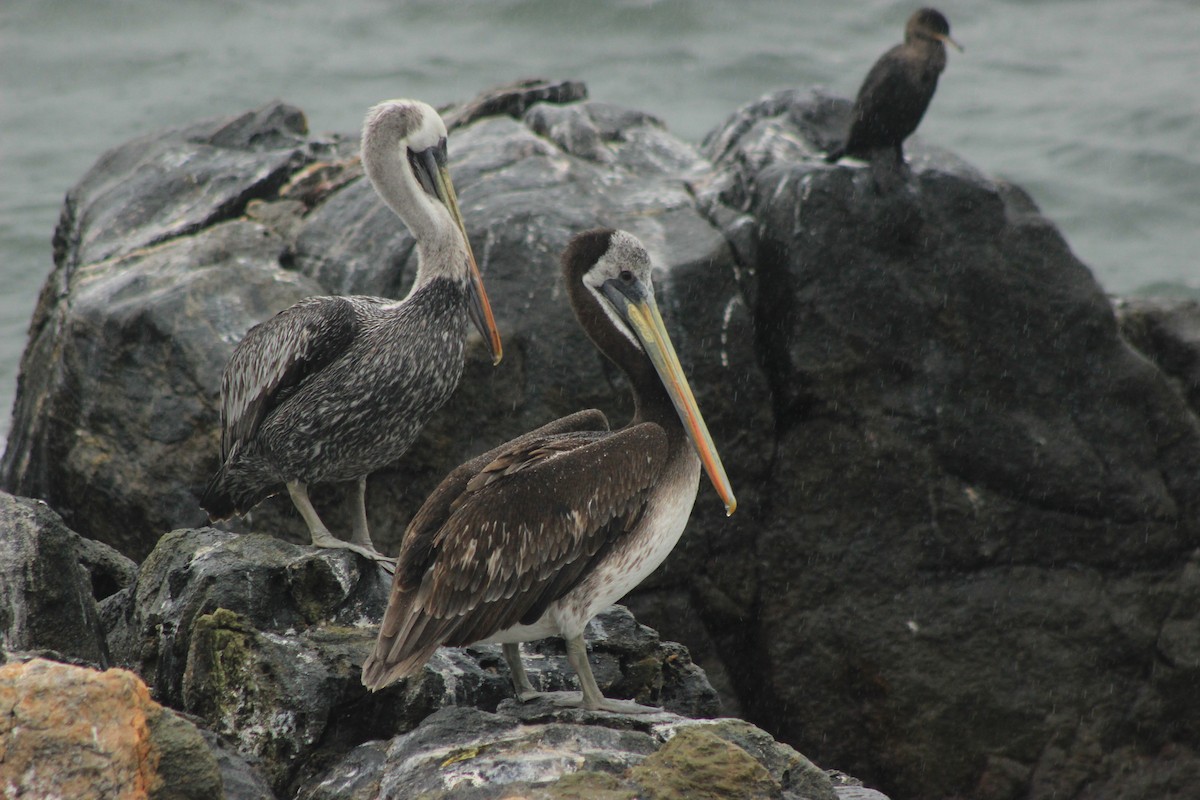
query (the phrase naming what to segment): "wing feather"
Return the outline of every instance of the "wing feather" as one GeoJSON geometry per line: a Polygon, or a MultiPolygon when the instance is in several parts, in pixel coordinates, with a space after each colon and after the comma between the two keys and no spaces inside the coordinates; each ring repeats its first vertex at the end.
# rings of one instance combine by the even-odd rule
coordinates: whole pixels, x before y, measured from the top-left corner
{"type": "Polygon", "coordinates": [[[314,297],[305,299],[250,329],[231,357],[222,377],[222,460],[227,459],[235,446],[244,444],[254,437],[266,416],[289,396],[309,377],[327,366],[347,348],[359,332],[359,317],[354,302],[342,297],[314,297]]]}
{"type": "Polygon", "coordinates": [[[896,46],[881,56],[868,73],[859,91],[853,110],[849,138],[845,146],[848,153],[875,148],[901,134],[907,135],[917,126],[928,104],[928,99],[910,83],[902,46],[896,46]]]}
{"type": "Polygon", "coordinates": [[[534,622],[551,603],[575,587],[638,520],[667,457],[666,435],[658,425],[642,424],[616,432],[576,431],[528,434],[453,471],[413,519],[405,538],[375,652],[364,665],[363,682],[375,689],[417,670],[440,644],[468,645],[522,622],[534,622]]]}

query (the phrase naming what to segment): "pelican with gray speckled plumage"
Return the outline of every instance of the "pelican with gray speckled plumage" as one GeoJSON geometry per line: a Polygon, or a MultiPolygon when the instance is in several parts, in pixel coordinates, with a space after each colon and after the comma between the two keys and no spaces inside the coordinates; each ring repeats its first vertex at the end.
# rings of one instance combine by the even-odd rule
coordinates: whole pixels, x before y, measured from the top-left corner
{"type": "Polygon", "coordinates": [[[387,563],[371,544],[364,495],[368,475],[403,456],[426,421],[448,400],[461,378],[468,319],[479,329],[495,363],[501,359],[501,342],[447,170],[446,127],[435,109],[419,101],[391,100],[371,108],[363,127],[362,162],[375,190],[413,232],[419,256],[417,274],[409,294],[402,301],[366,296],[309,297],[251,329],[234,351],[224,371],[221,388],[222,462],[200,501],[213,520],[246,513],[264,499],[286,489],[307,524],[314,546],[347,548],[387,563]],[[335,537],[322,522],[307,496],[310,483],[356,481],[354,525],[349,542],[335,537]]]}

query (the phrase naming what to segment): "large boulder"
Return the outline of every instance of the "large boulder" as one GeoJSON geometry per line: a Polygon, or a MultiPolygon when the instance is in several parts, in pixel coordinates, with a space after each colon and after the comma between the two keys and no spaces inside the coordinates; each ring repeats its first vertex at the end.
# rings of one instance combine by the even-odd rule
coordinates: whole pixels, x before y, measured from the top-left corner
{"type": "MultiPolygon", "coordinates": [[[[881,192],[869,169],[823,164],[819,145],[845,114],[844,101],[789,91],[747,106],[711,135],[704,149],[722,173],[701,192],[732,240],[754,225],[744,279],[776,414],[775,445],[751,536],[718,558],[684,547],[670,565],[692,581],[689,595],[706,621],[748,716],[822,762],[850,770],[900,797],[1083,797],[1094,782],[1119,796],[1155,769],[1197,769],[1197,658],[1196,549],[1200,541],[1200,425],[1181,388],[1123,338],[1103,290],[1025,194],[932,149],[913,146],[912,176],[899,188],[881,192]]],[[[669,615],[634,601],[637,614],[675,636],[669,615]]]]}
{"type": "Polygon", "coordinates": [[[321,147],[306,140],[303,118],[295,108],[276,103],[237,118],[201,123],[145,137],[107,152],[67,197],[55,238],[55,263],[35,309],[22,365],[11,431],[0,471],[7,490],[47,501],[73,529],[141,560],[164,530],[205,520],[196,502],[220,440],[214,425],[214,400],[225,360],[249,327],[305,296],[320,291],[318,286],[279,268],[286,243],[263,226],[241,218],[251,200],[271,195],[321,147]]]}
{"type": "MultiPolygon", "coordinates": [[[[1021,188],[989,178],[951,154],[913,140],[909,174],[881,182],[879,172],[820,160],[850,113],[848,101],[803,91],[778,92],[739,110],[698,148],[674,139],[652,115],[588,101],[574,85],[531,84],[451,110],[451,171],[505,341],[505,362],[493,369],[474,341],[459,391],[399,463],[371,479],[368,502],[376,543],[393,552],[409,515],[450,468],[487,447],[583,406],[601,407],[619,426],[630,412],[627,392],[575,325],[558,284],[557,254],[574,232],[601,224],[625,227],[644,239],[656,260],[659,301],[741,501],[732,520],[704,484],[686,536],[661,570],[627,599],[636,616],[689,645],[736,709],[825,765],[849,769],[901,798],[977,798],[1133,796],[1151,786],[1159,797],[1187,797],[1170,778],[1198,770],[1200,425],[1196,415],[1196,340],[1187,309],[1129,310],[1122,330],[1097,282],[1021,188]]],[[[296,788],[326,766],[312,742],[324,735],[350,753],[361,744],[341,721],[383,707],[411,728],[440,701],[409,717],[384,695],[356,706],[353,665],[370,637],[356,622],[367,575],[350,555],[291,552],[281,542],[202,529],[196,499],[218,458],[217,395],[221,367],[246,328],[312,292],[404,294],[415,264],[411,238],[371,193],[354,155],[356,136],[312,138],[295,110],[275,104],[239,118],[149,137],[108,154],[70,195],[56,241],[56,267],[38,303],[1,476],[7,489],[44,499],[77,530],[142,559],[165,529],[179,528],[143,566],[138,586],[103,602],[113,656],[141,672],[168,703],[193,710],[265,762],[275,787],[296,788]],[[212,595],[186,577],[225,564],[230,577],[253,552],[247,587],[281,599],[279,630],[247,597],[212,595]],[[319,698],[289,697],[253,671],[264,662],[319,698]],[[276,702],[287,710],[292,739],[273,738],[261,715],[276,702]],[[310,580],[321,601],[294,599],[310,580]]],[[[477,675],[464,699],[491,713],[505,690],[497,657],[484,651],[435,668],[477,675]]],[[[307,540],[287,497],[269,500],[233,529],[307,540]]],[[[324,487],[314,498],[335,529],[347,529],[340,491],[324,487]]]]}

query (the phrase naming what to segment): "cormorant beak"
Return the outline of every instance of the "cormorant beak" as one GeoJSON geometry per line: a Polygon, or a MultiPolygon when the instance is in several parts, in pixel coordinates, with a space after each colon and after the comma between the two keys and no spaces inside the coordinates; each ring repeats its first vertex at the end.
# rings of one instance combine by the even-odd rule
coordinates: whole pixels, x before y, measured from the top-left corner
{"type": "Polygon", "coordinates": [[[736,510],[737,502],[720,458],[696,402],[652,294],[640,280],[634,278],[629,281],[609,280],[602,287],[603,293],[627,322],[643,346],[671,399],[687,434],[691,440],[713,485],[724,504],[728,516],[736,510]]]}
{"type": "Polygon", "coordinates": [[[502,343],[484,286],[481,274],[473,253],[445,160],[445,147],[432,147],[419,154],[425,161],[422,177],[428,177],[433,185],[427,187],[445,206],[461,233],[466,250],[471,276],[468,309],[470,319],[482,336],[491,356],[494,365],[500,363],[502,356],[502,343]]]}
{"type": "Polygon", "coordinates": [[[965,52],[965,48],[958,43],[947,34],[934,34],[934,37],[944,43],[952,46],[961,53],[965,52]]]}

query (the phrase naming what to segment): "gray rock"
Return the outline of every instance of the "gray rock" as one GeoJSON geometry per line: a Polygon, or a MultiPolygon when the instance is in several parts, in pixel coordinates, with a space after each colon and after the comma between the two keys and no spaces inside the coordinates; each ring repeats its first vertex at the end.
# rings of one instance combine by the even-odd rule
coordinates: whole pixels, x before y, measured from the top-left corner
{"type": "Polygon", "coordinates": [[[45,292],[38,313],[46,322],[36,326],[26,352],[13,428],[4,462],[6,484],[14,491],[45,499],[78,531],[139,559],[146,556],[160,532],[182,525],[200,525],[206,517],[195,500],[218,463],[219,441],[217,406],[221,372],[235,345],[253,324],[319,289],[314,283],[278,268],[278,258],[285,244],[263,226],[243,221],[230,221],[113,259],[80,265],[72,271],[69,294],[50,300],[45,292]]]}
{"type": "Polygon", "coordinates": [[[528,78],[506,85],[487,90],[466,103],[441,110],[444,119],[451,132],[480,118],[506,115],[518,119],[533,105],[544,102],[556,104],[570,103],[586,99],[588,95],[586,86],[582,82],[565,80],[549,80],[538,78],[528,78]]]}
{"type": "Polygon", "coordinates": [[[448,708],[431,715],[412,731],[385,742],[366,742],[299,790],[302,800],[342,798],[463,798],[469,800],[506,797],[624,799],[639,797],[683,800],[772,798],[779,800],[835,800],[831,779],[788,746],[775,742],[767,734],[740,720],[721,719],[700,723],[667,713],[638,716],[557,709],[542,700],[523,707],[505,704],[494,714],[471,708],[448,708]]]}
{"type": "MultiPolygon", "coordinates": [[[[238,535],[209,528],[168,533],[142,565],[133,587],[110,602],[108,638],[115,662],[142,675],[162,702],[195,716],[261,770],[279,796],[290,796],[303,778],[362,742],[410,730],[435,711],[450,704],[493,710],[513,693],[499,646],[440,650],[420,675],[372,695],[360,684],[361,664],[372,648],[391,582],[379,567],[348,552],[302,547],[261,535],[238,535]]],[[[696,716],[714,716],[718,710],[717,695],[681,645],[663,641],[616,606],[597,617],[586,634],[598,683],[608,695],[657,704],[696,716]]],[[[548,691],[576,689],[561,640],[549,640],[526,648],[528,674],[534,685],[548,691]]]]}
{"type": "MultiPolygon", "coordinates": [[[[813,129],[828,101],[796,92],[772,96],[742,110],[708,138],[705,151],[725,171],[701,189],[714,220],[737,237],[747,215],[756,222],[753,265],[743,275],[775,412],[775,444],[753,528],[720,558],[689,548],[697,523],[668,565],[692,580],[689,592],[749,718],[824,763],[846,769],[900,797],[1079,797],[1090,779],[1114,789],[1157,767],[1114,747],[1129,731],[1157,731],[1147,752],[1166,747],[1165,761],[1192,763],[1199,695],[1184,697],[1176,688],[1194,679],[1192,631],[1200,622],[1190,599],[1191,560],[1200,538],[1200,424],[1173,381],[1129,346],[1100,287],[1024,193],[933,152],[914,147],[911,181],[894,192],[880,193],[868,170],[820,164],[813,129]],[[1043,779],[1066,761],[1082,780],[1073,784],[1043,779]],[[1163,660],[1164,642],[1181,658],[1163,660]]],[[[679,604],[632,602],[639,617],[675,638],[679,604]]]]}
{"type": "Polygon", "coordinates": [[[1115,304],[1118,322],[1124,337],[1150,359],[1166,374],[1172,378],[1194,412],[1200,413],[1200,303],[1195,300],[1148,297],[1120,299],[1115,304]]]}
{"type": "Polygon", "coordinates": [[[307,125],[299,109],[274,102],[258,110],[235,117],[210,120],[137,139],[105,153],[81,182],[69,192],[55,239],[55,263],[69,283],[73,267],[109,259],[237,217],[251,199],[273,195],[308,157],[307,125]]]}
{"type": "Polygon", "coordinates": [[[61,518],[44,502],[0,493],[0,585],[3,589],[0,605],[0,651],[52,651],[57,658],[104,667],[109,665],[109,655],[100,626],[98,602],[132,582],[135,567],[130,561],[101,543],[88,541],[66,527],[61,518]]]}
{"type": "MultiPolygon", "coordinates": [[[[825,764],[850,770],[895,797],[1084,798],[1098,785],[1114,796],[1187,796],[1150,773],[1186,776],[1199,769],[1195,562],[1200,533],[1200,422],[1196,417],[1194,312],[1185,306],[1122,304],[1120,325],[1105,294],[1026,194],[929,144],[910,143],[910,178],[882,186],[868,169],[824,165],[819,156],[843,128],[849,102],[808,91],[777,92],[741,109],[696,148],[674,139],[652,115],[597,103],[539,104],[553,84],[508,88],[455,119],[451,171],[505,341],[505,362],[494,370],[474,341],[459,391],[401,462],[371,479],[370,517],[377,544],[393,552],[410,515],[447,470],[484,449],[583,406],[601,407],[618,426],[629,414],[627,391],[588,343],[563,302],[556,258],[572,234],[600,224],[627,228],[645,240],[656,260],[658,298],[741,501],[731,520],[703,485],[688,532],[662,569],[627,599],[638,618],[689,645],[747,717],[825,764]]],[[[403,294],[414,268],[411,240],[372,196],[353,159],[353,138],[303,139],[294,115],[279,108],[144,140],[107,157],[71,195],[58,238],[58,262],[36,310],[2,476],[7,489],[46,499],[79,532],[141,558],[163,530],[198,524],[195,496],[216,464],[218,374],[245,329],[305,294],[321,291],[403,294]],[[159,214],[119,188],[140,164],[165,164],[193,154],[214,188],[200,190],[167,174],[152,186],[159,214]]],[[[198,537],[225,553],[232,539],[210,530],[171,535],[132,589],[117,590],[100,604],[114,654],[150,677],[169,702],[203,709],[218,730],[249,731],[275,702],[293,713],[293,740],[244,739],[278,787],[296,788],[348,751],[374,764],[386,754],[357,746],[410,729],[453,696],[491,712],[507,693],[501,658],[485,649],[447,656],[417,682],[357,703],[351,665],[369,637],[350,623],[335,637],[295,600],[270,613],[236,593],[227,601],[188,583],[194,555],[177,540],[198,537]],[[246,670],[261,661],[321,698],[284,697],[267,681],[232,704],[214,683],[225,655],[246,670]]],[[[248,539],[271,566],[223,573],[213,587],[244,583],[267,597],[292,590],[291,564],[304,561],[327,590],[322,613],[341,613],[346,556],[302,555],[248,539]]],[[[271,499],[236,527],[302,540],[304,529],[285,498],[271,499]]],[[[321,489],[313,499],[335,529],[347,528],[339,490],[321,489]]],[[[596,662],[619,683],[600,644],[596,662]]],[[[595,791],[629,791],[604,779],[595,791]]]]}

